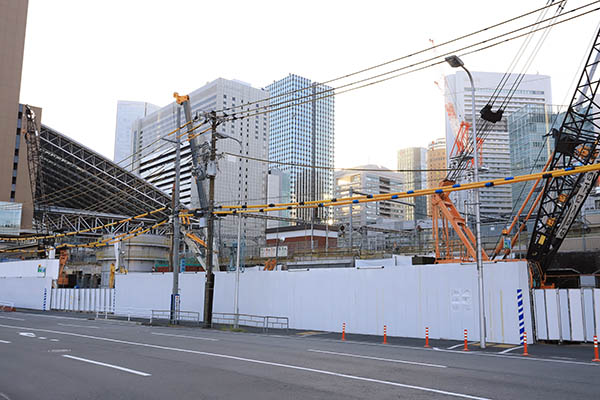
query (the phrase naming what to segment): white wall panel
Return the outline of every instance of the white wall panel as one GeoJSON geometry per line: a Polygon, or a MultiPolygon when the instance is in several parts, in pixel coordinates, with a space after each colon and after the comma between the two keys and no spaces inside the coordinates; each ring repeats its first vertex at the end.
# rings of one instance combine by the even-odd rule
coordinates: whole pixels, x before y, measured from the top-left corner
{"type": "Polygon", "coordinates": [[[567,289],[568,293],[569,306],[571,331],[571,340],[576,341],[584,341],[584,334],[583,317],[582,310],[581,293],[580,289],[567,289]]]}
{"type": "Polygon", "coordinates": [[[48,309],[49,307],[52,278],[48,277],[25,277],[21,278],[13,277],[0,278],[0,301],[11,302],[16,307],[34,309],[39,310],[48,309]],[[44,290],[46,290],[46,304],[44,304],[44,290]]]}

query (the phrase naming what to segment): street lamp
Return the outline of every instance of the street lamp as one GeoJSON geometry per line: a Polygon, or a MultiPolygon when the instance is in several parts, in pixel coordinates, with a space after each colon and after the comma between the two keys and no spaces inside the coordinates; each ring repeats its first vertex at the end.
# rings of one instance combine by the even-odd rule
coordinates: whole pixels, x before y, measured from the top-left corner
{"type": "MultiPolygon", "coordinates": [[[[485,331],[484,303],[483,284],[483,268],[481,254],[482,254],[481,237],[480,204],[479,188],[474,188],[475,206],[476,230],[476,261],[478,274],[479,308],[480,340],[480,346],[483,350],[486,346],[485,341],[486,336],[485,331]]],[[[476,125],[475,102],[475,88],[473,78],[469,70],[464,65],[463,61],[456,55],[445,57],[445,61],[453,68],[462,68],[467,74],[469,78],[471,86],[472,104],[472,142],[474,157],[474,165],[473,170],[475,183],[479,181],[479,171],[478,173],[479,159],[477,149],[477,136],[476,125]]]]}

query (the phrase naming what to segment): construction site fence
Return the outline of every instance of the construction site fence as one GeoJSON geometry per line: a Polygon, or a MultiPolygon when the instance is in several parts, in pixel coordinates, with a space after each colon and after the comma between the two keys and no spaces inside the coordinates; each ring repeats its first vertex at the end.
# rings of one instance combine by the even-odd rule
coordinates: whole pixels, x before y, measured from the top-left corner
{"type": "Polygon", "coordinates": [[[52,288],[50,299],[50,310],[77,312],[102,313],[114,313],[115,295],[115,288],[52,288]]]}
{"type": "Polygon", "coordinates": [[[533,302],[535,327],[537,340],[585,342],[592,342],[594,335],[600,335],[600,289],[587,288],[579,289],[535,289],[532,296],[533,302]]]}

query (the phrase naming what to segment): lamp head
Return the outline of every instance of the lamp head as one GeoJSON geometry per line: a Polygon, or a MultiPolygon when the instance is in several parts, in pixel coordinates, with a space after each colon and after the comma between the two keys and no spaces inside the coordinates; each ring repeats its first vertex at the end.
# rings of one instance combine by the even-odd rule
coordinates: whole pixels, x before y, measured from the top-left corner
{"type": "Polygon", "coordinates": [[[445,60],[450,66],[454,68],[463,67],[464,65],[463,61],[457,56],[456,55],[452,55],[445,58],[445,60]]]}

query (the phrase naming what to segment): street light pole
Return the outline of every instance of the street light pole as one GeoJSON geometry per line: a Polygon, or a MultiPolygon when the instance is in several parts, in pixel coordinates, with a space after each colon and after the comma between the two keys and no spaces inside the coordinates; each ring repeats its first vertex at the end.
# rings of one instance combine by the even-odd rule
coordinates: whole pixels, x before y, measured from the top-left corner
{"type": "MultiPolygon", "coordinates": [[[[480,202],[480,198],[479,189],[475,187],[474,191],[476,227],[476,260],[478,276],[479,319],[480,335],[480,346],[483,350],[486,346],[485,318],[484,309],[483,276],[483,267],[481,255],[482,254],[481,237],[480,202]]],[[[457,55],[453,55],[445,58],[452,68],[456,68],[460,67],[466,72],[469,78],[471,86],[472,108],[472,142],[474,158],[474,162],[473,173],[475,182],[479,182],[479,158],[477,148],[476,116],[475,111],[475,88],[473,78],[469,70],[464,65],[463,61],[457,55]]]]}
{"type": "Polygon", "coordinates": [[[241,244],[240,246],[241,238],[242,215],[240,214],[238,217],[237,247],[236,264],[235,290],[235,295],[234,299],[235,301],[234,310],[235,314],[234,319],[234,328],[239,328],[239,298],[240,276],[240,256],[241,244]]]}

